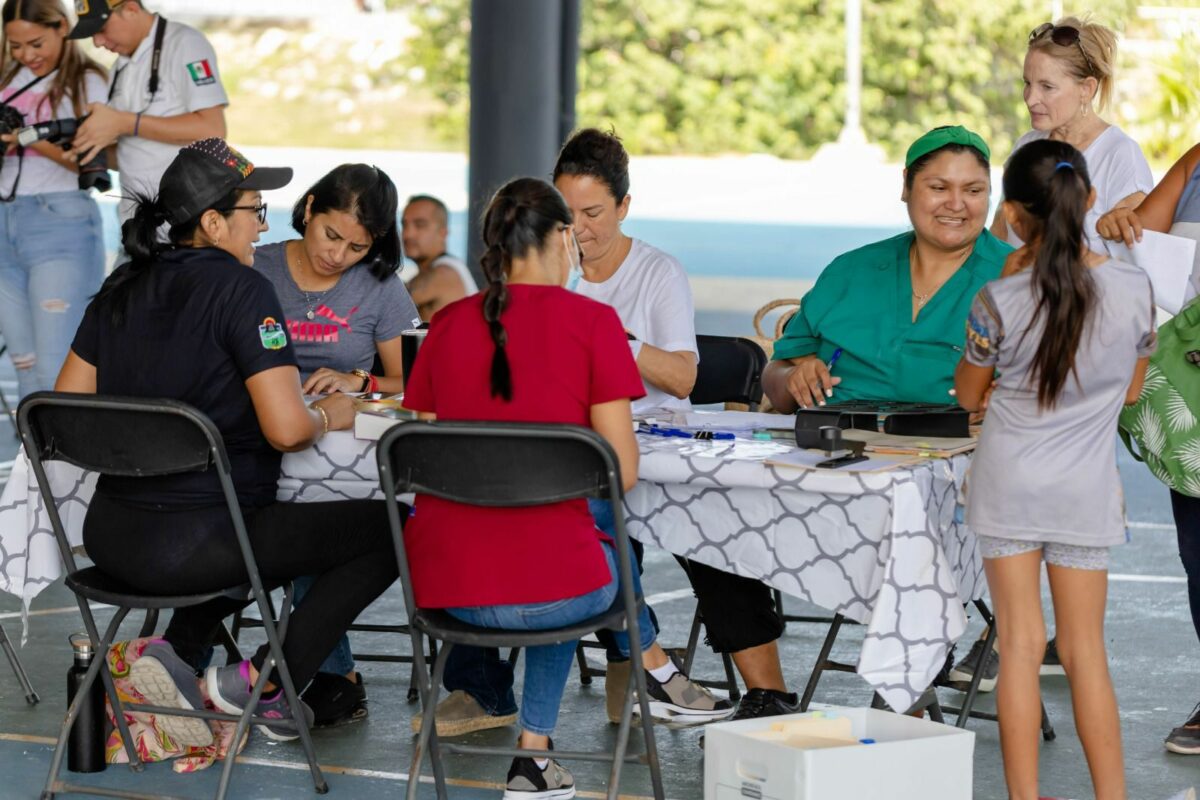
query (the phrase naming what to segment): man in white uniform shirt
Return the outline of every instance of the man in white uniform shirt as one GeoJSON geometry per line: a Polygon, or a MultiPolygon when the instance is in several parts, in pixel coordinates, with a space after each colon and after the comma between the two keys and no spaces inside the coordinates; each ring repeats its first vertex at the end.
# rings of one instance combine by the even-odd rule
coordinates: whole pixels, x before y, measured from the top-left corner
{"type": "Polygon", "coordinates": [[[215,52],[203,34],[189,26],[167,20],[148,11],[139,0],[75,0],[78,21],[68,38],[77,39],[91,37],[95,45],[119,54],[111,72],[108,103],[91,103],[88,116],[73,141],[81,162],[87,162],[101,149],[116,144],[116,162],[124,196],[119,209],[122,222],[132,214],[131,194],[155,196],[161,176],[181,147],[199,139],[226,136],[224,108],[229,102],[220,80],[215,52]]]}

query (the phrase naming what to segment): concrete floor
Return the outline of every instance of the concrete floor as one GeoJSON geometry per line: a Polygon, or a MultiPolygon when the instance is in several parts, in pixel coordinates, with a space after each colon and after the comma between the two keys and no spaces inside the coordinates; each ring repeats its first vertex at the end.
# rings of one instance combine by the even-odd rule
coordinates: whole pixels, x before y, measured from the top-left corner
{"type": "MultiPolygon", "coordinates": [[[[1166,753],[1161,739],[1185,718],[1200,697],[1196,635],[1191,624],[1166,491],[1139,466],[1123,458],[1122,466],[1133,539],[1113,552],[1108,619],[1109,655],[1120,705],[1131,799],[1162,800],[1200,781],[1200,760],[1166,753]]],[[[60,584],[44,592],[35,602],[28,643],[19,652],[43,700],[35,707],[27,706],[7,663],[0,666],[0,800],[36,796],[49,764],[49,749],[65,707],[65,675],[71,659],[66,636],[81,627],[72,597],[60,584]]],[[[371,715],[363,724],[315,734],[316,745],[335,797],[399,796],[412,757],[409,721],[416,707],[406,701],[407,666],[366,663],[361,666],[368,685],[371,715]]],[[[1065,678],[1049,678],[1042,681],[1045,701],[1059,736],[1042,748],[1042,793],[1057,797],[1091,797],[1090,781],[1073,724],[1065,678]]],[[[303,759],[296,744],[271,744],[254,735],[235,774],[233,797],[253,798],[310,796],[306,773],[295,768],[303,759]]],[[[694,607],[684,576],[667,553],[648,551],[645,585],[663,624],[663,642],[669,646],[684,644],[694,607]]],[[[583,749],[610,742],[616,729],[603,721],[603,682],[582,688],[574,673],[565,693],[556,744],[563,749],[583,749]]],[[[702,796],[703,753],[697,746],[699,731],[658,727],[658,741],[668,796],[677,800],[702,796]]],[[[506,772],[506,759],[450,758],[453,798],[496,797],[506,772]]],[[[975,797],[979,800],[1006,798],[996,726],[973,720],[968,727],[976,732],[975,797]]],[[[120,766],[101,776],[109,785],[174,791],[193,797],[211,796],[216,773],[174,777],[165,766],[136,777],[120,766]]],[[[794,688],[802,687],[825,632],[821,626],[792,624],[780,643],[786,676],[794,688]]],[[[871,695],[859,677],[829,673],[823,678],[816,701],[851,706],[867,705],[871,695]]],[[[608,771],[598,765],[572,764],[582,797],[603,794],[608,771]]],[[[390,621],[403,611],[399,592],[393,589],[366,613],[369,621],[390,621]]],[[[380,633],[355,637],[355,650],[393,652],[408,645],[380,633]]],[[[0,619],[13,639],[20,637],[19,601],[7,594],[0,596],[0,619]]],[[[633,796],[649,794],[646,769],[630,765],[622,782],[622,792],[633,796]]],[[[854,661],[860,633],[848,628],[834,655],[854,661]]],[[[474,734],[477,743],[509,744],[517,731],[510,729],[474,734]]],[[[715,656],[701,654],[696,674],[715,677],[721,668],[715,656]]],[[[0,460],[11,458],[16,446],[0,421],[0,460]]],[[[736,322],[733,316],[714,316],[703,329],[717,333],[736,322]]],[[[2,365],[0,385],[10,397],[15,393],[2,365]]],[[[943,702],[956,703],[960,695],[944,690],[943,702]]],[[[792,600],[787,610],[802,611],[804,605],[792,600]]],[[[991,708],[991,698],[983,695],[979,708],[991,708]]],[[[254,641],[250,631],[243,636],[244,649],[254,641]]],[[[978,630],[978,620],[972,620],[970,636],[978,630]]]]}

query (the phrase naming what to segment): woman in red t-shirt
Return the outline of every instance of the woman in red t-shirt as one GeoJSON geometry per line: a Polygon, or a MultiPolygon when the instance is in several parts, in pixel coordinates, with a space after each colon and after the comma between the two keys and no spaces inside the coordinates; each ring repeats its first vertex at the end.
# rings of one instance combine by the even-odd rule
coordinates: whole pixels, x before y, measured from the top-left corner
{"type": "MultiPolygon", "coordinates": [[[[559,423],[590,426],[609,442],[618,456],[624,489],[633,488],[637,478],[638,449],[632,429],[631,401],[645,394],[619,318],[611,308],[563,289],[570,276],[579,272],[579,254],[570,213],[558,192],[545,181],[525,177],[509,182],[493,197],[484,217],[486,291],[444,307],[435,318],[406,388],[405,404],[427,419],[559,423]]],[[[524,508],[483,508],[419,495],[404,534],[416,601],[422,607],[444,608],[466,622],[488,627],[543,629],[572,624],[609,609],[619,592],[613,540],[598,531],[585,499],[524,508]]],[[[576,642],[526,648],[519,746],[548,751],[576,642]]],[[[508,775],[507,798],[565,798],[575,796],[572,774],[551,759],[514,758],[508,775]]],[[[654,639],[654,630],[644,605],[639,620],[645,667],[664,684],[685,681],[689,689],[708,694],[678,672],[654,639]]],[[[628,638],[619,637],[619,647],[628,655],[628,638]]]]}

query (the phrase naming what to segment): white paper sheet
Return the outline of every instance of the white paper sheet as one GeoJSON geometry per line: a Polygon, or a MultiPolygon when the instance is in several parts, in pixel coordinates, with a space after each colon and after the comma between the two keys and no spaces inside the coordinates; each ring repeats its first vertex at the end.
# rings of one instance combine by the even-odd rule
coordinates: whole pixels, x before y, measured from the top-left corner
{"type": "Polygon", "coordinates": [[[1193,269],[1197,242],[1192,239],[1145,230],[1142,240],[1129,249],[1122,241],[1106,243],[1112,257],[1140,267],[1149,275],[1153,287],[1156,305],[1172,314],[1177,314],[1187,300],[1189,280],[1193,269]]]}
{"type": "Polygon", "coordinates": [[[683,424],[687,427],[708,430],[735,431],[766,430],[793,430],[795,426],[795,415],[762,413],[758,412],[720,411],[708,412],[694,411],[686,413],[686,420],[683,424]]]}

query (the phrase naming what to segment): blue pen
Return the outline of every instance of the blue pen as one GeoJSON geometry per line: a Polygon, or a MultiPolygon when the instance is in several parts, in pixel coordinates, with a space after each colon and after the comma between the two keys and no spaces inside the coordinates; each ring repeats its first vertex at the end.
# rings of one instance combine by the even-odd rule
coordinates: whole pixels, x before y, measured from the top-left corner
{"type": "Polygon", "coordinates": [[[830,359],[827,363],[827,368],[831,371],[841,356],[843,351],[842,348],[837,348],[833,353],[830,359]]]}

